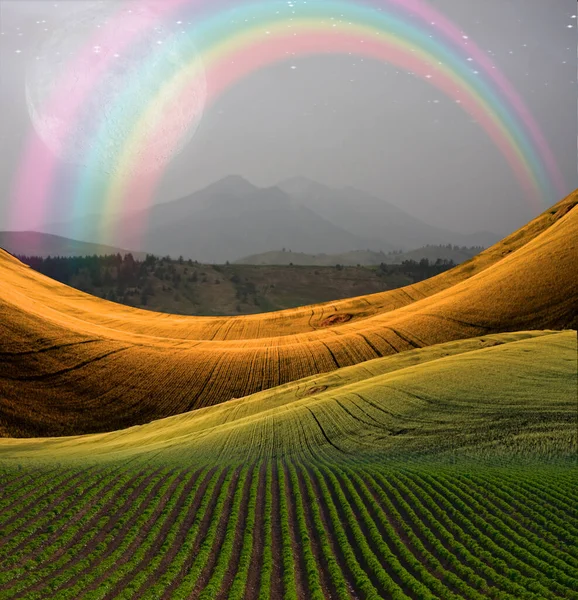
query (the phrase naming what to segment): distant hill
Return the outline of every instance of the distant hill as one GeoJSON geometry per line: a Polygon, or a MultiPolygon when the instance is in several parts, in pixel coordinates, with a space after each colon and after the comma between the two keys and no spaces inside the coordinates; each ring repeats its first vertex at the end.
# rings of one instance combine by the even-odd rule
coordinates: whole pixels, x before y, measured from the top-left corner
{"type": "MultiPolygon", "coordinates": [[[[0,232],[0,247],[15,255],[37,256],[41,257],[56,256],[68,257],[77,256],[107,255],[119,253],[123,256],[131,251],[115,247],[70,239],[65,237],[33,231],[0,232]]],[[[144,258],[146,254],[138,252],[131,252],[135,258],[144,258]]]]}
{"type": "Polygon", "coordinates": [[[427,246],[407,252],[377,252],[369,250],[360,250],[337,254],[321,254],[315,255],[285,250],[272,251],[245,257],[234,262],[238,264],[257,265],[287,265],[318,266],[334,266],[338,264],[345,266],[355,266],[359,265],[370,266],[378,265],[383,263],[392,265],[399,264],[406,260],[413,260],[417,262],[423,259],[427,259],[432,263],[439,259],[459,264],[468,260],[483,250],[483,247],[461,247],[449,245],[443,245],[427,246]]]}
{"type": "Polygon", "coordinates": [[[452,261],[456,264],[460,264],[474,257],[485,249],[483,246],[473,246],[469,247],[465,246],[460,247],[456,245],[447,244],[449,245],[430,245],[399,254],[387,255],[386,263],[391,264],[399,264],[406,260],[414,260],[418,262],[423,259],[428,259],[431,263],[439,259],[443,260],[452,261]]]}
{"type": "Polygon", "coordinates": [[[99,229],[100,218],[91,217],[71,223],[57,223],[46,228],[48,232],[63,236],[72,230],[82,233],[81,239],[163,255],[180,256],[207,263],[222,263],[284,247],[308,254],[337,254],[368,249],[375,252],[412,249],[429,244],[456,244],[460,246],[491,245],[499,239],[493,234],[464,235],[430,226],[385,201],[353,188],[335,189],[301,178],[286,181],[275,187],[259,188],[239,176],[229,176],[181,199],[156,205],[145,213],[132,213],[119,218],[105,234],[99,229]],[[134,223],[149,223],[148,233],[135,229],[134,223]]]}
{"type": "Polygon", "coordinates": [[[235,264],[256,265],[281,265],[285,266],[289,265],[310,266],[334,266],[337,264],[348,266],[365,265],[363,266],[378,265],[385,261],[388,254],[366,250],[360,250],[347,252],[339,254],[308,254],[300,252],[294,252],[290,250],[277,250],[245,257],[236,261],[235,264]]]}
{"type": "MultiPolygon", "coordinates": [[[[445,244],[450,243],[462,246],[491,246],[499,240],[499,236],[488,232],[462,234],[429,225],[385,200],[353,187],[333,188],[302,177],[296,177],[280,183],[279,187],[297,201],[333,223],[360,237],[372,241],[364,247],[373,250],[401,249],[408,250],[431,244],[445,244]]],[[[293,250],[304,250],[293,244],[293,250]]]]}

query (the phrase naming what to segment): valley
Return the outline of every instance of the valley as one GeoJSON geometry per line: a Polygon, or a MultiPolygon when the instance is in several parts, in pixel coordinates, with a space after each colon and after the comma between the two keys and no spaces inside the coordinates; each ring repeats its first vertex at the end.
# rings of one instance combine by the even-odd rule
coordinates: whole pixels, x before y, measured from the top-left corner
{"type": "Polygon", "coordinates": [[[293,265],[204,265],[192,260],[161,258],[149,254],[146,259],[136,260],[130,254],[116,255],[61,258],[18,257],[41,273],[81,291],[111,301],[148,310],[185,315],[213,316],[251,314],[274,311],[390,290],[415,283],[449,270],[455,264],[446,260],[437,263],[408,261],[404,264],[388,265],[383,264],[375,267],[333,265],[317,267],[293,265]]]}

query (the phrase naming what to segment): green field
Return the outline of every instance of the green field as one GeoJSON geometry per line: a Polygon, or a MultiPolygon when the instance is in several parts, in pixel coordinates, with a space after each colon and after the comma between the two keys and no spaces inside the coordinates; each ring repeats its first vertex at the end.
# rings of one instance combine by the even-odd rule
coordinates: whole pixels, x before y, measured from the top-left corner
{"type": "Polygon", "coordinates": [[[578,473],[576,469],[576,331],[498,334],[418,349],[301,380],[237,400],[117,432],[64,438],[3,439],[0,447],[0,598],[205,598],[436,598],[509,599],[578,598],[578,473]]]}
{"type": "Polygon", "coordinates": [[[329,462],[288,459],[257,461],[236,466],[172,468],[118,464],[88,470],[66,467],[2,471],[2,532],[0,592],[1,598],[352,598],[578,598],[578,512],[576,508],[576,472],[564,468],[396,467],[354,461],[329,462]]]}

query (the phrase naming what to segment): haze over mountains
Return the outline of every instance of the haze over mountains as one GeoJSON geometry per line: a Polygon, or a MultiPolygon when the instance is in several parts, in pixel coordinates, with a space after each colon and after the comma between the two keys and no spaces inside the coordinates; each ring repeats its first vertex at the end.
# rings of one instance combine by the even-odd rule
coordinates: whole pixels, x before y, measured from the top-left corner
{"type": "Polygon", "coordinates": [[[408,250],[431,244],[445,244],[450,243],[462,246],[489,246],[498,241],[499,236],[486,232],[470,234],[461,234],[432,226],[409,214],[396,206],[359,189],[349,186],[339,189],[332,188],[302,177],[296,177],[282,182],[278,186],[296,200],[335,224],[367,240],[377,240],[383,247],[367,246],[373,250],[386,250],[383,244],[398,249],[408,250]]]}
{"type": "Polygon", "coordinates": [[[335,189],[304,178],[289,179],[275,187],[259,188],[240,176],[233,175],[218,181],[205,188],[179,200],[156,205],[147,213],[134,213],[122,216],[104,233],[98,229],[99,220],[93,217],[79,221],[48,225],[45,231],[59,235],[69,235],[70,231],[83,232],[76,235],[86,241],[105,244],[163,255],[182,256],[205,262],[223,263],[285,247],[294,251],[310,254],[336,254],[358,250],[384,251],[409,250],[429,244],[455,244],[461,246],[489,246],[499,239],[492,233],[461,234],[433,227],[406,213],[399,208],[354,188],[335,189]],[[132,225],[141,222],[148,223],[148,230],[144,235],[132,225]]]}

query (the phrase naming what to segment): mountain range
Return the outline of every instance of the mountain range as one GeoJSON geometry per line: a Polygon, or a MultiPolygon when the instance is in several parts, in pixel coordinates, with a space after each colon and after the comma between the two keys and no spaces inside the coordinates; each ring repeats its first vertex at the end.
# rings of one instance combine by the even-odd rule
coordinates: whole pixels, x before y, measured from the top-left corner
{"type": "Polygon", "coordinates": [[[412,249],[429,244],[456,244],[462,246],[489,246],[499,239],[492,233],[460,234],[428,225],[397,207],[365,192],[351,187],[335,189],[304,178],[289,179],[273,187],[259,188],[240,176],[232,175],[218,181],[182,199],[155,205],[148,211],[134,212],[118,218],[104,235],[97,227],[99,220],[93,216],[80,221],[52,224],[45,229],[51,234],[66,235],[71,229],[84,232],[82,237],[87,241],[108,244],[161,255],[182,256],[204,262],[221,263],[283,247],[308,254],[336,254],[358,250],[386,251],[412,249]],[[148,232],[135,231],[133,223],[148,222],[148,232]]]}

